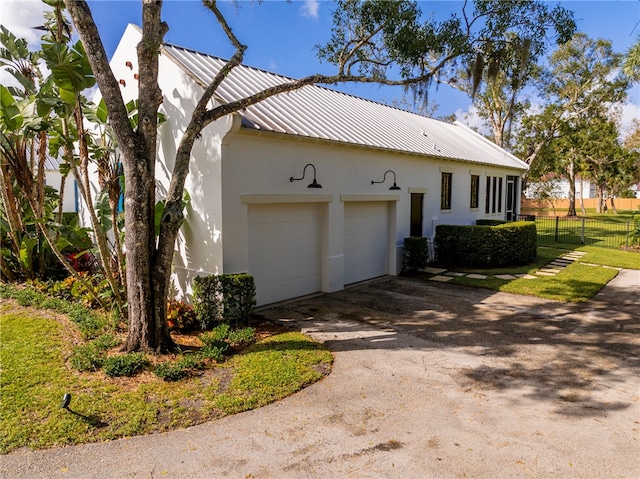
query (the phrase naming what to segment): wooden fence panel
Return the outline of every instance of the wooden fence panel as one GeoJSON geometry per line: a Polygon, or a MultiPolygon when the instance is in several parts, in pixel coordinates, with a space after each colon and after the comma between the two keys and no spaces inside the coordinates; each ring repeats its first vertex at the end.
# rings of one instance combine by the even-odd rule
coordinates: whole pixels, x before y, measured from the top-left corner
{"type": "MultiPolygon", "coordinates": [[[[553,210],[549,201],[544,201],[528,199],[523,199],[521,205],[521,209],[523,213],[533,209],[539,210],[540,209],[551,211],[553,210]]],[[[615,203],[617,210],[636,210],[640,209],[640,198],[615,198],[615,203]]],[[[569,203],[569,199],[558,199],[553,201],[553,204],[556,210],[564,211],[568,210],[569,203]]],[[[582,200],[585,208],[593,210],[597,209],[597,198],[589,198],[582,200]]],[[[576,198],[576,209],[578,212],[581,208],[581,200],[576,198]]],[[[611,211],[611,204],[609,199],[607,202],[607,206],[611,211]]]]}

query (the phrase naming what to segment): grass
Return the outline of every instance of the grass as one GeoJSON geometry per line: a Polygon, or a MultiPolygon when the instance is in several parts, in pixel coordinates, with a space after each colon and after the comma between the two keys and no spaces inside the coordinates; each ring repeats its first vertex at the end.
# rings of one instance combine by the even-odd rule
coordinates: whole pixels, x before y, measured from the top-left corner
{"type": "Polygon", "coordinates": [[[462,272],[490,275],[488,279],[474,279],[466,277],[455,277],[448,283],[468,286],[479,287],[506,292],[540,297],[555,300],[579,303],[590,299],[618,274],[615,268],[640,269],[640,254],[589,246],[585,246],[573,249],[588,253],[579,260],[568,266],[555,276],[541,277],[534,279],[525,279],[505,280],[490,276],[504,274],[534,274],[536,270],[563,254],[568,253],[565,249],[538,247],[538,256],[533,263],[523,266],[504,268],[461,268],[462,272]],[[596,264],[600,266],[590,266],[583,263],[596,264]]]}
{"type": "Polygon", "coordinates": [[[599,214],[586,217],[557,217],[537,217],[536,222],[539,244],[547,244],[556,245],[562,243],[577,245],[581,244],[602,246],[616,249],[632,246],[634,229],[636,228],[632,215],[605,215],[599,214]]]}
{"type": "Polygon", "coordinates": [[[611,267],[629,269],[640,269],[640,252],[630,252],[592,246],[585,246],[577,247],[574,245],[558,245],[558,247],[578,251],[586,252],[588,254],[580,261],[611,267]]]}
{"type": "Polygon", "coordinates": [[[278,334],[250,346],[232,358],[180,381],[170,382],[163,381],[148,370],[132,378],[110,378],[103,372],[79,372],[72,370],[68,362],[74,342],[82,341],[75,325],[64,316],[7,303],[0,305],[1,360],[0,395],[2,410],[0,421],[0,453],[6,453],[21,447],[40,449],[56,446],[101,441],[186,427],[229,414],[261,406],[282,398],[321,378],[330,368],[333,356],[323,346],[296,332],[278,334]],[[70,411],[60,407],[64,393],[71,393],[70,411]]]}

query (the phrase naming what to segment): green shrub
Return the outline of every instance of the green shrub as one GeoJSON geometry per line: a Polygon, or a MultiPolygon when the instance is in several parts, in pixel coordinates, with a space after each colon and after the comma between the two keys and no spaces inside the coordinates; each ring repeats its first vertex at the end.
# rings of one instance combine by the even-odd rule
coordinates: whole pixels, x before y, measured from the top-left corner
{"type": "Polygon", "coordinates": [[[435,244],[437,261],[442,264],[464,266],[489,266],[489,267],[527,264],[534,260],[537,254],[537,239],[535,222],[512,222],[493,226],[441,225],[436,226],[435,244]]]}
{"type": "Polygon", "coordinates": [[[205,359],[209,359],[218,362],[222,362],[227,351],[229,347],[228,343],[223,342],[218,345],[208,345],[203,347],[198,353],[201,358],[205,359]]]}
{"type": "Polygon", "coordinates": [[[210,345],[215,344],[226,341],[232,328],[227,324],[222,322],[210,331],[203,333],[198,336],[201,341],[206,345],[210,345]]]}
{"type": "Polygon", "coordinates": [[[104,360],[103,367],[104,372],[109,376],[113,377],[124,376],[132,376],[144,369],[148,365],[148,361],[146,357],[143,353],[129,353],[125,354],[109,357],[104,360]]]}
{"type": "Polygon", "coordinates": [[[427,238],[421,237],[408,237],[404,239],[403,262],[403,271],[411,272],[425,268],[429,261],[428,241],[427,238]]]}
{"type": "Polygon", "coordinates": [[[222,285],[223,309],[223,315],[224,321],[229,323],[232,327],[247,326],[252,312],[256,304],[255,294],[256,295],[254,279],[252,275],[244,273],[236,274],[220,275],[220,280],[222,285]]]}
{"type": "Polygon", "coordinates": [[[228,342],[235,345],[246,346],[254,343],[256,339],[255,329],[250,327],[240,329],[236,330],[229,331],[227,338],[228,342]]]}
{"type": "Polygon", "coordinates": [[[104,334],[94,339],[93,343],[99,350],[104,351],[115,347],[121,344],[121,340],[115,336],[111,334],[104,334]]]}
{"type": "Polygon", "coordinates": [[[83,306],[79,304],[71,306],[67,313],[69,317],[78,327],[84,339],[90,339],[98,337],[105,329],[108,326],[106,317],[95,313],[83,306]]]}
{"type": "Polygon", "coordinates": [[[205,330],[212,328],[215,323],[223,321],[222,310],[223,305],[221,287],[218,274],[202,277],[195,277],[193,281],[193,305],[197,320],[200,324],[201,328],[205,330]]]}
{"type": "Polygon", "coordinates": [[[193,287],[194,291],[193,298],[195,313],[202,329],[210,329],[215,323],[224,321],[234,327],[248,324],[249,318],[256,304],[255,295],[255,285],[253,276],[245,273],[234,274],[214,275],[194,278],[193,287]]]}
{"type": "Polygon", "coordinates": [[[103,366],[104,358],[101,349],[94,343],[90,343],[85,345],[75,347],[69,359],[70,364],[72,368],[78,371],[97,371],[103,366]]]}
{"type": "Polygon", "coordinates": [[[179,364],[168,362],[164,362],[155,366],[154,370],[154,374],[161,379],[169,382],[173,381],[177,381],[189,376],[189,371],[183,368],[179,364]]]}
{"type": "Polygon", "coordinates": [[[507,222],[506,220],[490,219],[480,219],[476,220],[476,225],[481,226],[494,226],[502,224],[506,224],[507,222]]]}
{"type": "Polygon", "coordinates": [[[636,246],[640,245],[640,212],[633,214],[633,228],[631,232],[631,239],[630,244],[636,246]]]}
{"type": "Polygon", "coordinates": [[[166,381],[176,381],[191,376],[194,370],[203,368],[202,360],[194,355],[188,355],[182,357],[173,363],[169,361],[158,364],[154,369],[154,374],[158,377],[166,381]]]}

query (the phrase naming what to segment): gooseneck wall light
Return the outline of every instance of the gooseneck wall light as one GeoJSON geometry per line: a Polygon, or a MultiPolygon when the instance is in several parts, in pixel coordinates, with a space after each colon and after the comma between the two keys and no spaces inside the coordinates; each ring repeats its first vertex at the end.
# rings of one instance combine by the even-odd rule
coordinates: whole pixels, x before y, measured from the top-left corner
{"type": "Polygon", "coordinates": [[[392,170],[388,170],[384,173],[383,180],[379,181],[375,181],[373,180],[372,179],[371,184],[384,183],[386,180],[387,173],[392,173],[394,182],[393,181],[393,186],[390,187],[389,190],[401,190],[401,189],[396,183],[396,175],[394,171],[392,170]]]}
{"type": "Polygon", "coordinates": [[[305,178],[306,172],[307,167],[311,166],[313,170],[313,182],[306,187],[311,188],[322,188],[322,186],[316,182],[316,170],[314,165],[310,163],[306,165],[305,165],[303,169],[303,174],[301,178],[298,178],[290,177],[290,182],[292,182],[302,180],[305,178]]]}

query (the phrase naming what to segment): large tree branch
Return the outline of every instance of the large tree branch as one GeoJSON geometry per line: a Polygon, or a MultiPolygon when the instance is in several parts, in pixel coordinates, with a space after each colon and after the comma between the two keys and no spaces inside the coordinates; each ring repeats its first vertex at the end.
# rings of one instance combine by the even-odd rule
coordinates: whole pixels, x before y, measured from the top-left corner
{"type": "Polygon", "coordinates": [[[197,105],[192,116],[188,129],[192,127],[191,125],[195,123],[195,127],[200,122],[209,102],[222,82],[234,68],[242,63],[247,46],[242,44],[235,35],[217,6],[217,2],[213,0],[204,0],[203,4],[212,11],[221,27],[236,50],[235,54],[226,63],[220,70],[206,88],[197,105]]]}
{"type": "Polygon", "coordinates": [[[83,43],[88,59],[102,95],[105,100],[109,114],[109,120],[117,137],[119,147],[124,151],[132,152],[136,144],[133,131],[131,127],[125,105],[122,99],[119,85],[112,71],[98,31],[92,16],[90,9],[85,0],[63,0],[83,43]]]}
{"type": "Polygon", "coordinates": [[[367,35],[361,38],[356,42],[349,42],[354,44],[350,51],[346,52],[347,47],[345,44],[345,49],[341,52],[338,64],[339,74],[344,75],[345,73],[345,66],[349,64],[346,74],[351,74],[351,68],[357,61],[350,62],[351,59],[365,45],[370,44],[371,39],[376,35],[382,31],[385,25],[383,22],[375,29],[367,35]]]}

